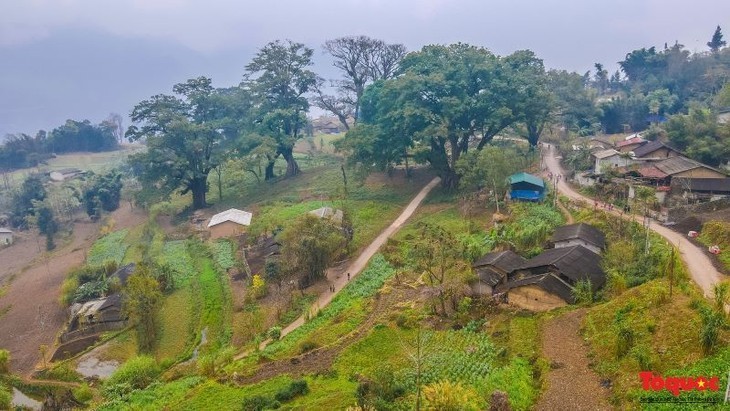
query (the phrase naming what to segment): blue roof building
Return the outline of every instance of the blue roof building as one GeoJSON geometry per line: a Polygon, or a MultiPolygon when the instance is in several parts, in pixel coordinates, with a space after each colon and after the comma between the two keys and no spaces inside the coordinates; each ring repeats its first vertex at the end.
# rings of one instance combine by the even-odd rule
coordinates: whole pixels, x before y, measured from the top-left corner
{"type": "Polygon", "coordinates": [[[546,191],[545,188],[545,184],[542,178],[524,172],[520,172],[509,177],[510,189],[510,198],[514,200],[527,201],[540,201],[544,199],[546,191]]]}

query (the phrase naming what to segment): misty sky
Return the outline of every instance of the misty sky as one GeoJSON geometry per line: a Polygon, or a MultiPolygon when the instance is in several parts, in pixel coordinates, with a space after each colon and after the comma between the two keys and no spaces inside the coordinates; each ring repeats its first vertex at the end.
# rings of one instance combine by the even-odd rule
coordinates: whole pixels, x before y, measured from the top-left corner
{"type": "Polygon", "coordinates": [[[216,86],[230,86],[240,82],[244,67],[256,50],[270,40],[289,38],[317,49],[315,70],[326,78],[336,75],[319,47],[325,40],[346,35],[364,35],[404,44],[413,51],[426,44],[464,42],[483,46],[501,55],[529,47],[550,67],[585,73],[596,62],[602,62],[612,71],[618,67],[614,64],[634,49],[678,41],[692,51],[704,51],[716,26],[721,24],[730,40],[730,0],[615,0],[611,1],[569,0],[266,0],[0,0],[0,134],[23,132],[34,134],[39,128],[50,129],[63,123],[68,118],[101,121],[112,111],[127,115],[135,103],[157,93],[170,92],[173,84],[201,74],[212,77],[216,86]]]}

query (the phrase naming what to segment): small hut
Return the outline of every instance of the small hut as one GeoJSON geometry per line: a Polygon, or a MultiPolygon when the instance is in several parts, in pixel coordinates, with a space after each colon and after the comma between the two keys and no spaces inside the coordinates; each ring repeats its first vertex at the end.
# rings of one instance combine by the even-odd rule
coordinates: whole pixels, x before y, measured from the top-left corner
{"type": "Polygon", "coordinates": [[[544,199],[545,193],[545,184],[542,178],[524,172],[520,172],[509,177],[510,191],[510,197],[512,200],[527,201],[540,201],[544,199]]]}

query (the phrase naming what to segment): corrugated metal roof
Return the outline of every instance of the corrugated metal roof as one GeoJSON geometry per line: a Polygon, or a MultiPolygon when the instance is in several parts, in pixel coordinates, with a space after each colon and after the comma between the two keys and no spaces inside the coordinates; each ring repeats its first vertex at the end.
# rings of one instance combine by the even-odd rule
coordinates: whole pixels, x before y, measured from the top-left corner
{"type": "Polygon", "coordinates": [[[660,161],[655,164],[655,167],[668,175],[672,175],[693,169],[703,166],[702,164],[688,158],[681,156],[676,156],[678,157],[673,157],[660,161]]]}
{"type": "Polygon", "coordinates": [[[313,210],[308,213],[321,218],[328,219],[333,221],[337,223],[342,223],[343,217],[343,212],[338,209],[334,209],[330,207],[323,207],[313,210]]]}
{"type": "Polygon", "coordinates": [[[251,222],[252,217],[252,213],[245,211],[233,208],[217,214],[212,217],[207,227],[209,228],[227,221],[230,221],[242,225],[249,226],[251,222]]]}
{"type": "Polygon", "coordinates": [[[647,143],[632,150],[635,157],[640,158],[645,157],[654,152],[662,148],[666,148],[673,151],[678,153],[679,151],[657,140],[658,141],[651,141],[647,143]]]}
{"type": "Polygon", "coordinates": [[[543,179],[528,173],[524,172],[520,172],[512,175],[509,178],[509,184],[513,184],[521,182],[525,182],[531,184],[544,188],[544,183],[543,179]]]}
{"type": "Polygon", "coordinates": [[[12,234],[13,232],[13,231],[7,228],[0,228],[0,233],[8,233],[12,234]]]}

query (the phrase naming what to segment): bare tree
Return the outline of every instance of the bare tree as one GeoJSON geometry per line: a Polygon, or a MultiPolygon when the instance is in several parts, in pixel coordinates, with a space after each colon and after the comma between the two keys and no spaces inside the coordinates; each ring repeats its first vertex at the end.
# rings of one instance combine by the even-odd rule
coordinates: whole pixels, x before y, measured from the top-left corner
{"type": "Polygon", "coordinates": [[[349,36],[327,41],[323,47],[334,59],[333,65],[341,71],[343,79],[330,82],[337,90],[337,96],[328,95],[323,92],[324,79],[320,79],[314,99],[313,104],[336,115],[345,128],[349,130],[347,119],[351,115],[357,123],[360,112],[360,100],[368,84],[375,81],[392,77],[395,73],[401,60],[405,56],[406,48],[401,44],[388,44],[381,40],[373,39],[366,36],[349,36]]]}
{"type": "Polygon", "coordinates": [[[120,114],[116,113],[110,113],[106,120],[112,127],[113,133],[117,140],[121,144],[124,138],[125,132],[123,124],[123,118],[120,114]]]}

